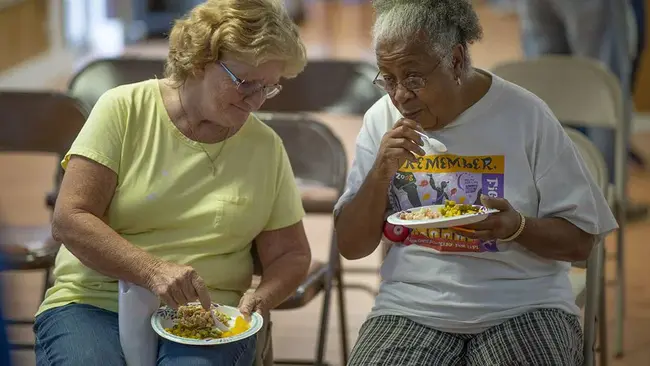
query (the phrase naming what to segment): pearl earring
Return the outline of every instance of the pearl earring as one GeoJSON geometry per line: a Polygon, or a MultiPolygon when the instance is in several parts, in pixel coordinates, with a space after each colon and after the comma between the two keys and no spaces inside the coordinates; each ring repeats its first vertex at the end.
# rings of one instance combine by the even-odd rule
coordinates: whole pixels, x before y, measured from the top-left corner
{"type": "Polygon", "coordinates": [[[461,82],[460,77],[456,77],[456,82],[458,86],[461,86],[461,82]]]}

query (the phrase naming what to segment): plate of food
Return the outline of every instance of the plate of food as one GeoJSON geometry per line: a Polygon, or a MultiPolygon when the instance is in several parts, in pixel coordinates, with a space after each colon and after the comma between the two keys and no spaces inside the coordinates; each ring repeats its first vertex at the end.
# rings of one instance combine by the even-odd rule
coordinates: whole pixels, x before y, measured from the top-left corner
{"type": "Polygon", "coordinates": [[[484,220],[491,214],[500,211],[493,209],[489,209],[483,206],[477,205],[461,204],[454,201],[447,201],[442,205],[435,205],[419,207],[398,212],[389,216],[386,220],[391,224],[416,229],[420,228],[425,229],[446,228],[467,225],[479,222],[484,220]]]}
{"type": "Polygon", "coordinates": [[[217,320],[222,323],[223,331],[216,325],[210,312],[205,310],[197,301],[181,307],[176,310],[165,305],[158,309],[151,317],[151,326],[158,335],[168,340],[182,344],[207,346],[223,344],[234,342],[247,338],[257,333],[263,327],[263,317],[257,313],[252,313],[250,322],[246,321],[239,310],[235,307],[216,304],[212,304],[212,310],[217,320]]]}

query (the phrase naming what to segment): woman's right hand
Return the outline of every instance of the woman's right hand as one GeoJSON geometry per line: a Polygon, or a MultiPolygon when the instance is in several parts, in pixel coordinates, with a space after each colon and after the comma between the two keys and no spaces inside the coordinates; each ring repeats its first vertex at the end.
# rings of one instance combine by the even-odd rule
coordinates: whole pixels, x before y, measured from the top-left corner
{"type": "Polygon", "coordinates": [[[175,263],[163,261],[156,266],[148,281],[148,288],[164,302],[169,306],[175,309],[190,302],[195,301],[198,299],[205,310],[209,310],[211,306],[211,301],[209,293],[202,278],[198,274],[191,266],[175,264],[175,263]]]}
{"type": "Polygon", "coordinates": [[[416,155],[422,156],[426,154],[422,148],[423,144],[422,137],[415,132],[416,130],[424,133],[424,130],[414,121],[402,117],[394,126],[393,129],[384,134],[379,149],[376,161],[374,167],[380,178],[390,180],[405,161],[408,160],[413,162],[418,161],[416,155]]]}

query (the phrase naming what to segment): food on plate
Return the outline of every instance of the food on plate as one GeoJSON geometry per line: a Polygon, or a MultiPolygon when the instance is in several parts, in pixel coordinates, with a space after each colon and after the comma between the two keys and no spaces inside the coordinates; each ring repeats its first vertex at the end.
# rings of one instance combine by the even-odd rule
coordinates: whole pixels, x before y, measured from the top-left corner
{"type": "Polygon", "coordinates": [[[242,333],[246,331],[250,328],[250,324],[240,316],[235,319],[234,324],[231,326],[231,320],[229,316],[216,310],[213,310],[217,318],[224,324],[231,327],[227,332],[222,332],[216,327],[209,310],[208,312],[199,305],[188,305],[186,306],[180,306],[177,311],[177,315],[175,325],[171,328],[165,328],[167,332],[180,337],[194,339],[207,339],[231,337],[242,333]]]}
{"type": "Polygon", "coordinates": [[[246,331],[250,328],[250,325],[243,317],[239,316],[235,319],[234,325],[229,331],[223,332],[221,336],[222,338],[231,337],[242,333],[246,331]]]}
{"type": "Polygon", "coordinates": [[[465,215],[478,214],[480,211],[480,207],[467,204],[459,204],[452,200],[447,200],[442,208],[440,208],[440,214],[444,217],[452,217],[465,215]]]}
{"type": "Polygon", "coordinates": [[[452,200],[447,200],[443,206],[437,210],[435,210],[430,207],[425,207],[408,210],[399,213],[399,218],[403,220],[423,220],[454,217],[465,215],[469,215],[481,213],[484,209],[483,207],[466,204],[457,203],[452,200]]]}
{"type": "Polygon", "coordinates": [[[421,208],[419,209],[415,209],[408,211],[401,212],[399,217],[403,220],[421,220],[441,218],[441,214],[435,211],[430,208],[421,208]]]}

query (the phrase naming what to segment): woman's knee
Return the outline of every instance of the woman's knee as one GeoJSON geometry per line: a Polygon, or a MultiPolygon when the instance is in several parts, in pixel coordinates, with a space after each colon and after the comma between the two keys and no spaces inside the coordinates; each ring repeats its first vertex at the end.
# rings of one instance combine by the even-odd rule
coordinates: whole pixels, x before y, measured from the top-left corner
{"type": "Polygon", "coordinates": [[[96,364],[99,359],[102,365],[111,366],[121,366],[125,364],[119,340],[117,314],[95,307],[84,305],[72,304],[66,306],[50,309],[36,318],[34,328],[36,339],[35,349],[37,365],[69,365],[76,366],[96,364]]]}
{"type": "Polygon", "coordinates": [[[464,340],[447,333],[441,332],[417,323],[407,318],[399,316],[379,316],[367,320],[361,328],[358,340],[353,349],[350,359],[349,365],[355,366],[378,365],[398,365],[402,366],[423,365],[454,365],[461,364],[460,360],[464,349],[464,340]]]}
{"type": "Polygon", "coordinates": [[[482,365],[521,364],[533,366],[551,365],[564,366],[570,366],[581,365],[583,360],[583,339],[581,327],[578,317],[557,309],[541,309],[518,316],[475,336],[469,343],[467,349],[468,365],[482,365]]]}
{"type": "Polygon", "coordinates": [[[253,336],[239,341],[212,347],[190,346],[176,343],[162,339],[159,343],[158,362],[158,366],[246,366],[250,366],[254,363],[256,348],[256,337],[253,336]]]}

